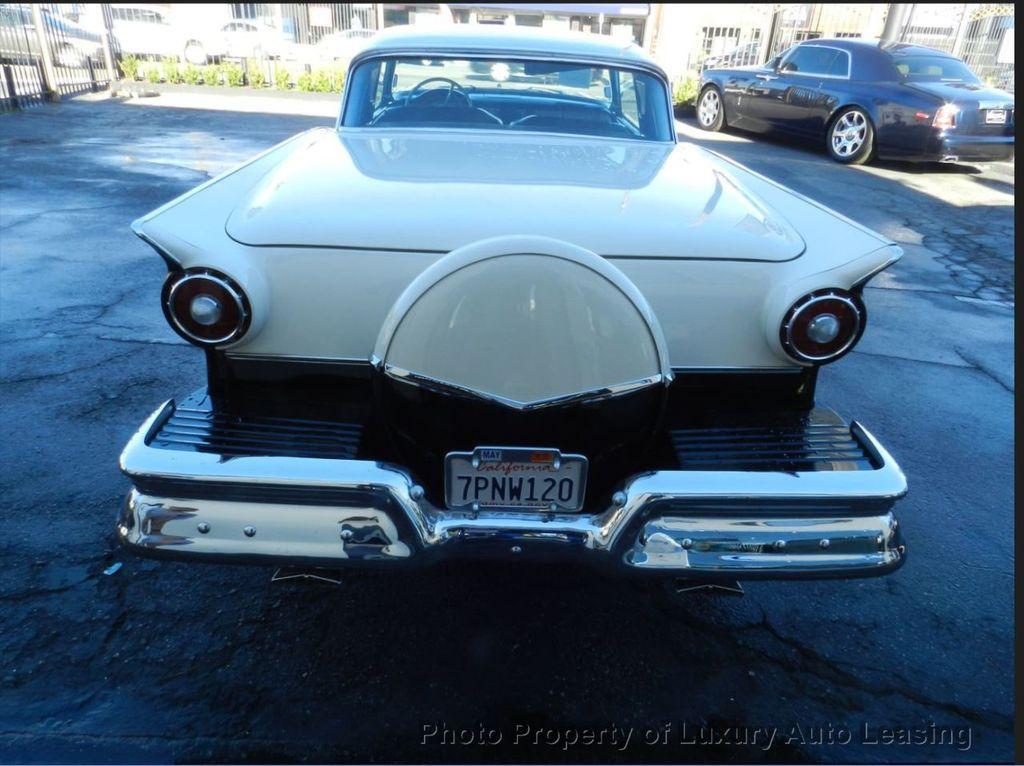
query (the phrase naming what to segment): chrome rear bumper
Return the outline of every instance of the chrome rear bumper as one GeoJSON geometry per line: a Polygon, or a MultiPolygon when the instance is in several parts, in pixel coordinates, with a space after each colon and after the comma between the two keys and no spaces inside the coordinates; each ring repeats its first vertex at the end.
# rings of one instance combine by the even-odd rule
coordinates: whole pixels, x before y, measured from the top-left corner
{"type": "Polygon", "coordinates": [[[603,511],[577,514],[487,512],[454,512],[431,505],[408,472],[398,467],[364,460],[271,456],[226,457],[215,453],[161,449],[150,445],[154,434],[175,409],[168,401],[134,435],[121,455],[121,467],[134,484],[118,523],[119,539],[132,550],[153,557],[297,566],[393,565],[428,562],[452,556],[514,557],[549,554],[603,563],[621,569],[699,578],[809,578],[874,576],[895,571],[905,560],[905,547],[890,508],[906,491],[906,480],[893,459],[864,428],[853,422],[851,432],[873,456],[877,469],[858,471],[656,471],[631,478],[603,511]]]}

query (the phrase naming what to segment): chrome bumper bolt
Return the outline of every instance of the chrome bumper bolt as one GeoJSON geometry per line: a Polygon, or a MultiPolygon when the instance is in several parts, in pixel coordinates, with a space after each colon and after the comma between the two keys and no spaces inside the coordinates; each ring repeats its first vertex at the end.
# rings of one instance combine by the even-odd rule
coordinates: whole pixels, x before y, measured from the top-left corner
{"type": "Polygon", "coordinates": [[[209,523],[205,522],[199,522],[197,525],[197,530],[202,534],[207,534],[211,528],[209,523]]]}
{"type": "Polygon", "coordinates": [[[621,491],[613,493],[612,500],[613,504],[618,507],[621,507],[625,505],[627,501],[627,497],[625,493],[621,491]]]}
{"type": "Polygon", "coordinates": [[[425,492],[422,486],[418,485],[413,485],[410,489],[410,495],[412,499],[418,501],[424,498],[425,492]]]}
{"type": "Polygon", "coordinates": [[[686,538],[681,541],[681,546],[685,549],[689,549],[692,547],[693,543],[692,539],[686,538]]]}
{"type": "Polygon", "coordinates": [[[819,541],[819,547],[823,549],[828,549],[830,546],[830,539],[824,538],[819,541]]]}
{"type": "Polygon", "coordinates": [[[786,546],[786,542],[783,540],[778,540],[774,542],[773,547],[776,550],[783,550],[786,546]]]}
{"type": "Polygon", "coordinates": [[[511,550],[511,553],[515,554],[519,554],[523,551],[522,550],[521,546],[517,545],[513,545],[510,550],[511,550]]]}
{"type": "Polygon", "coordinates": [[[255,536],[257,529],[252,525],[244,527],[243,532],[247,537],[251,537],[255,536]]]}
{"type": "Polygon", "coordinates": [[[347,542],[351,540],[353,536],[353,531],[350,529],[342,529],[340,532],[340,537],[342,541],[347,542]]]}

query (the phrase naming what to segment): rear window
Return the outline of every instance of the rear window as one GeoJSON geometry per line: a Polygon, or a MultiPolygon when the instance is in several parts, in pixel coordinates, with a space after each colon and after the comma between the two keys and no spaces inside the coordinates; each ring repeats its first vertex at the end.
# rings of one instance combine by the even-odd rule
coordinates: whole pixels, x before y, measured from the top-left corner
{"type": "Polygon", "coordinates": [[[370,59],[356,66],[346,86],[348,93],[342,124],[347,127],[459,128],[530,132],[550,132],[644,140],[671,141],[671,119],[666,88],[659,78],[640,70],[567,62],[486,58],[429,58],[389,57],[370,59]]]}
{"type": "Polygon", "coordinates": [[[942,56],[915,55],[894,57],[893,62],[897,70],[904,79],[910,81],[955,82],[979,82],[977,77],[961,60],[942,56]]]}

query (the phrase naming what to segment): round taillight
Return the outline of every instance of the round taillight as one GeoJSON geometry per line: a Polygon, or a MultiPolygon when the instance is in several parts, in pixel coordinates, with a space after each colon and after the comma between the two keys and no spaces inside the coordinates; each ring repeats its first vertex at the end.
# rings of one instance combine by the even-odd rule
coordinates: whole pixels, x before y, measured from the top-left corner
{"type": "Polygon", "coordinates": [[[780,329],[780,341],[786,352],[796,360],[806,363],[820,364],[835,361],[851,349],[863,332],[866,321],[866,314],[862,300],[854,293],[836,288],[816,291],[801,298],[786,313],[780,329]]]}
{"type": "Polygon", "coordinates": [[[251,318],[251,313],[245,293],[234,281],[225,275],[208,269],[196,269],[183,272],[175,272],[168,275],[163,292],[163,307],[169,323],[186,340],[201,346],[215,346],[230,343],[239,339],[247,331],[251,318]]]}

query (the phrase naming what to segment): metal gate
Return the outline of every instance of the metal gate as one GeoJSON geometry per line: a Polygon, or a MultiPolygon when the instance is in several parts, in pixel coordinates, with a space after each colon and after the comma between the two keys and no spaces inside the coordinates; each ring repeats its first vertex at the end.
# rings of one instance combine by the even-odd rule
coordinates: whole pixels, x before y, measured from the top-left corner
{"type": "Polygon", "coordinates": [[[86,10],[96,15],[91,24],[82,23],[80,8],[86,4],[25,4],[5,3],[0,6],[0,109],[22,108],[38,104],[45,100],[109,87],[112,71],[112,63],[105,42],[103,19],[110,19],[105,6],[93,5],[86,10]]]}
{"type": "Polygon", "coordinates": [[[835,38],[874,38],[880,35],[887,8],[886,4],[788,4],[775,6],[769,36],[769,44],[765,49],[762,61],[767,61],[797,43],[824,37],[835,38]]]}
{"type": "Polygon", "coordinates": [[[913,4],[902,25],[900,41],[922,45],[944,51],[964,60],[985,83],[1013,92],[1014,85],[1014,4],[993,4],[937,3],[937,4],[913,4]]]}

